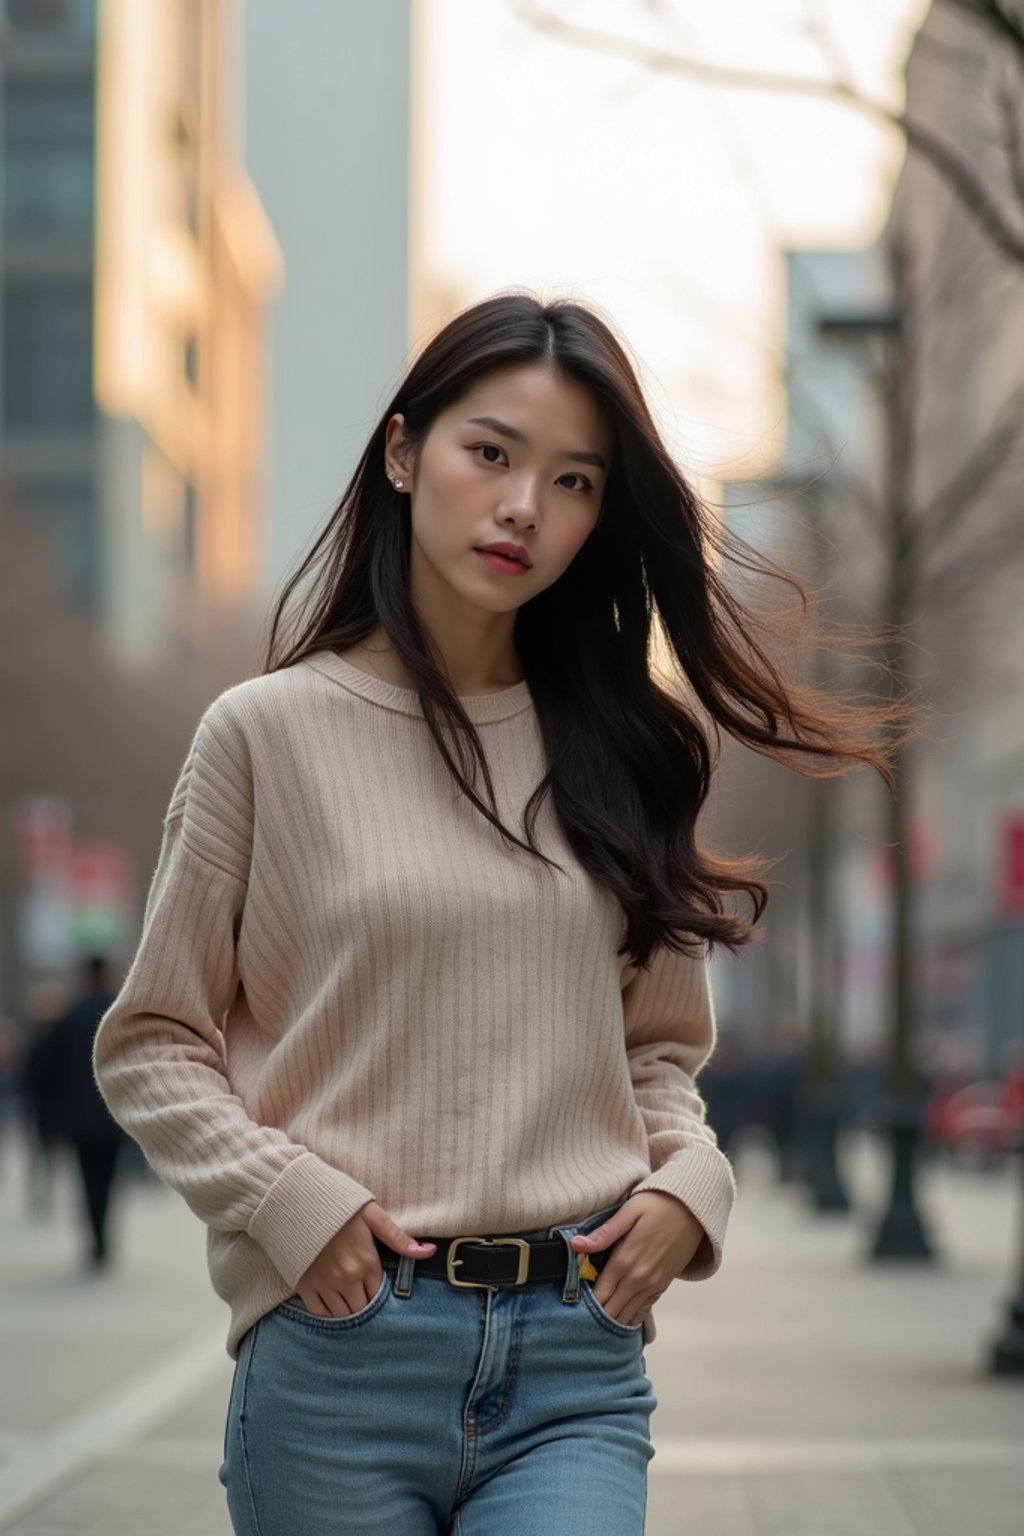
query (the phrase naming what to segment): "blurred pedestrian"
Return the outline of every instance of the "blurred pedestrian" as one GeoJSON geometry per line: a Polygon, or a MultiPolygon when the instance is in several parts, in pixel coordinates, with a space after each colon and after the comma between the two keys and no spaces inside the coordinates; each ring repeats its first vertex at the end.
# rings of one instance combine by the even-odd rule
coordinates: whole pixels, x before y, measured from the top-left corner
{"type": "Polygon", "coordinates": [[[89,1236],[87,1266],[94,1271],[106,1268],[111,1260],[108,1225],[119,1155],[126,1138],[122,1129],[109,1113],[95,1082],[92,1059],[97,1026],[114,999],[107,961],[98,955],[82,963],[79,996],[41,1038],[34,1065],[35,1089],[50,1138],[68,1144],[73,1151],[81,1185],[82,1205],[89,1236]]]}
{"type": "Polygon", "coordinates": [[[12,1130],[16,1123],[18,1111],[18,1085],[23,1047],[20,1035],[13,1019],[0,1014],[0,1174],[5,1173],[8,1146],[12,1130]]]}
{"type": "Polygon", "coordinates": [[[237,1361],[221,1472],[236,1533],[373,1536],[388,1528],[496,1536],[643,1531],[653,1396],[642,1353],[654,1303],[674,1279],[702,1280],[717,1270],[734,1184],[694,1082],[715,1037],[705,958],[707,942],[746,943],[753,925],[726,906],[736,890],[763,904],[760,867],[715,857],[695,840],[720,726],[772,756],[885,767],[875,743],[892,717],[787,684],[757,648],[756,623],[723,583],[713,524],[659,439],[626,353],[604,322],[585,306],[511,293],[454,318],[413,363],[376,428],[335,515],[276,608],[264,674],[222,695],[203,717],[171,799],[138,954],[96,1041],[96,1074],[112,1111],[206,1224],[213,1285],[233,1309],[227,1348],[237,1361]],[[679,666],[669,689],[650,673],[654,620],[679,666]]]}
{"type": "Polygon", "coordinates": [[[753,1117],[768,1132],[775,1153],[778,1178],[783,1183],[801,1180],[805,1171],[799,1135],[801,1086],[806,1072],[802,1039],[795,1024],[780,1019],[768,1024],[752,1083],[753,1117]]]}
{"type": "Polygon", "coordinates": [[[720,1148],[731,1156],[738,1136],[749,1123],[751,1112],[751,1068],[748,1046],[731,1033],[719,1037],[713,1059],[701,1075],[700,1086],[705,1103],[708,1123],[714,1131],[720,1148]]]}
{"type": "Polygon", "coordinates": [[[54,1120],[53,1095],[49,1094],[46,1067],[46,1039],[56,1020],[64,1010],[66,1002],[66,983],[45,977],[32,983],[29,989],[18,1078],[19,1115],[26,1146],[26,1208],[31,1215],[45,1217],[52,1211],[55,1165],[58,1145],[54,1120]]]}

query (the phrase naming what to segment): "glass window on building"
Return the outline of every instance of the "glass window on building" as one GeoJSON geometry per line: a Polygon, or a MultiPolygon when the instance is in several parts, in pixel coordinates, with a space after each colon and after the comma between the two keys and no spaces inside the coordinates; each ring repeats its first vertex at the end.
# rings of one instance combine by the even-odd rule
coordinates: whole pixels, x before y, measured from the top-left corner
{"type": "Polygon", "coordinates": [[[190,231],[198,238],[201,232],[200,187],[201,180],[199,143],[202,112],[202,93],[203,15],[202,0],[179,0],[177,16],[179,29],[180,101],[179,145],[181,153],[182,192],[184,217],[190,231]]]}
{"type": "Polygon", "coordinates": [[[198,384],[198,339],[194,333],[190,333],[185,336],[183,343],[183,368],[186,379],[195,388],[198,384]]]}
{"type": "Polygon", "coordinates": [[[181,43],[181,82],[183,98],[195,121],[198,121],[201,104],[203,15],[202,0],[179,0],[178,15],[181,43]]]}
{"type": "Polygon", "coordinates": [[[197,532],[197,495],[195,483],[187,479],[184,483],[184,497],[181,553],[184,569],[191,575],[195,573],[197,532]]]}
{"type": "Polygon", "coordinates": [[[10,82],[3,99],[6,164],[4,183],[4,225],[9,238],[19,236],[71,238],[91,245],[94,201],[94,93],[90,83],[66,82],[56,83],[10,82]]]}
{"type": "Polygon", "coordinates": [[[20,494],[21,516],[29,525],[34,527],[46,545],[59,592],[63,600],[83,612],[93,612],[96,599],[98,554],[95,498],[90,484],[37,483],[24,488],[20,494]]]}
{"type": "Polygon", "coordinates": [[[97,0],[7,0],[7,20],[12,31],[20,33],[56,32],[77,37],[94,37],[96,32],[97,0]]]}
{"type": "Polygon", "coordinates": [[[9,430],[71,430],[90,427],[94,416],[92,372],[92,287],[68,284],[27,285],[9,280],[4,297],[3,395],[5,424],[9,430]]]}

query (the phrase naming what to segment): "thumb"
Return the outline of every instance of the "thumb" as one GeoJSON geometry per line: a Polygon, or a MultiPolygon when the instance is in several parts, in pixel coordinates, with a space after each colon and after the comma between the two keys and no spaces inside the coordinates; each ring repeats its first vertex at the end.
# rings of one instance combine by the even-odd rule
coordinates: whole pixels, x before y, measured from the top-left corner
{"type": "Polygon", "coordinates": [[[610,1246],[629,1230],[633,1223],[629,1217],[624,1217],[621,1209],[589,1234],[576,1234],[569,1240],[576,1251],[599,1252],[610,1246]]]}
{"type": "Polygon", "coordinates": [[[408,1234],[389,1216],[378,1208],[371,1211],[364,1208],[364,1219],[372,1232],[394,1251],[424,1256],[437,1250],[434,1243],[421,1243],[408,1234]]]}

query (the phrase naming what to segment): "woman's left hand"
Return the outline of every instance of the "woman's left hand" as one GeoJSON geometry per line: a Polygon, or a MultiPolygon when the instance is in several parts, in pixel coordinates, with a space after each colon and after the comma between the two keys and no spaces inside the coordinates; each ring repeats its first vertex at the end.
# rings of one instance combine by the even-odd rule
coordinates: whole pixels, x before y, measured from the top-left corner
{"type": "Polygon", "coordinates": [[[695,1255],[704,1237],[704,1229],[679,1199],[662,1191],[644,1191],[629,1198],[608,1220],[589,1234],[575,1234],[570,1241],[575,1252],[588,1255],[617,1245],[593,1286],[593,1296],[610,1316],[628,1327],[644,1321],[652,1306],[695,1255]]]}

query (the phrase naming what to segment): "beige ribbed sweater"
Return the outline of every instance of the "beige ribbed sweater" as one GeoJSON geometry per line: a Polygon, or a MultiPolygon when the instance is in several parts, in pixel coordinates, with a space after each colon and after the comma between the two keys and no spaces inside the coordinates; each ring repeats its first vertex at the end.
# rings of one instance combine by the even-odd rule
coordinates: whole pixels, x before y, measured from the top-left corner
{"type": "MultiPolygon", "coordinates": [[[[707,1236],[683,1278],[700,1279],[716,1270],[735,1185],[707,1124],[693,1077],[712,1049],[714,1027],[704,962],[664,952],[640,974],[615,952],[625,931],[623,909],[573,858],[547,799],[537,823],[538,844],[565,866],[561,874],[507,845],[459,792],[433,745],[414,693],[371,677],[329,651],[287,669],[237,686],[213,702],[201,721],[170,803],[138,950],[121,992],[101,1023],[95,1050],[96,1079],[113,1114],[206,1225],[213,1287],[230,1305],[229,1355],[255,1320],[285,1299],[329,1239],[371,1198],[415,1237],[508,1233],[573,1221],[642,1188],[669,1191],[697,1215],[707,1236]]],[[[484,743],[503,820],[513,828],[544,769],[543,745],[526,681],[502,692],[462,700],[484,743]]]]}

